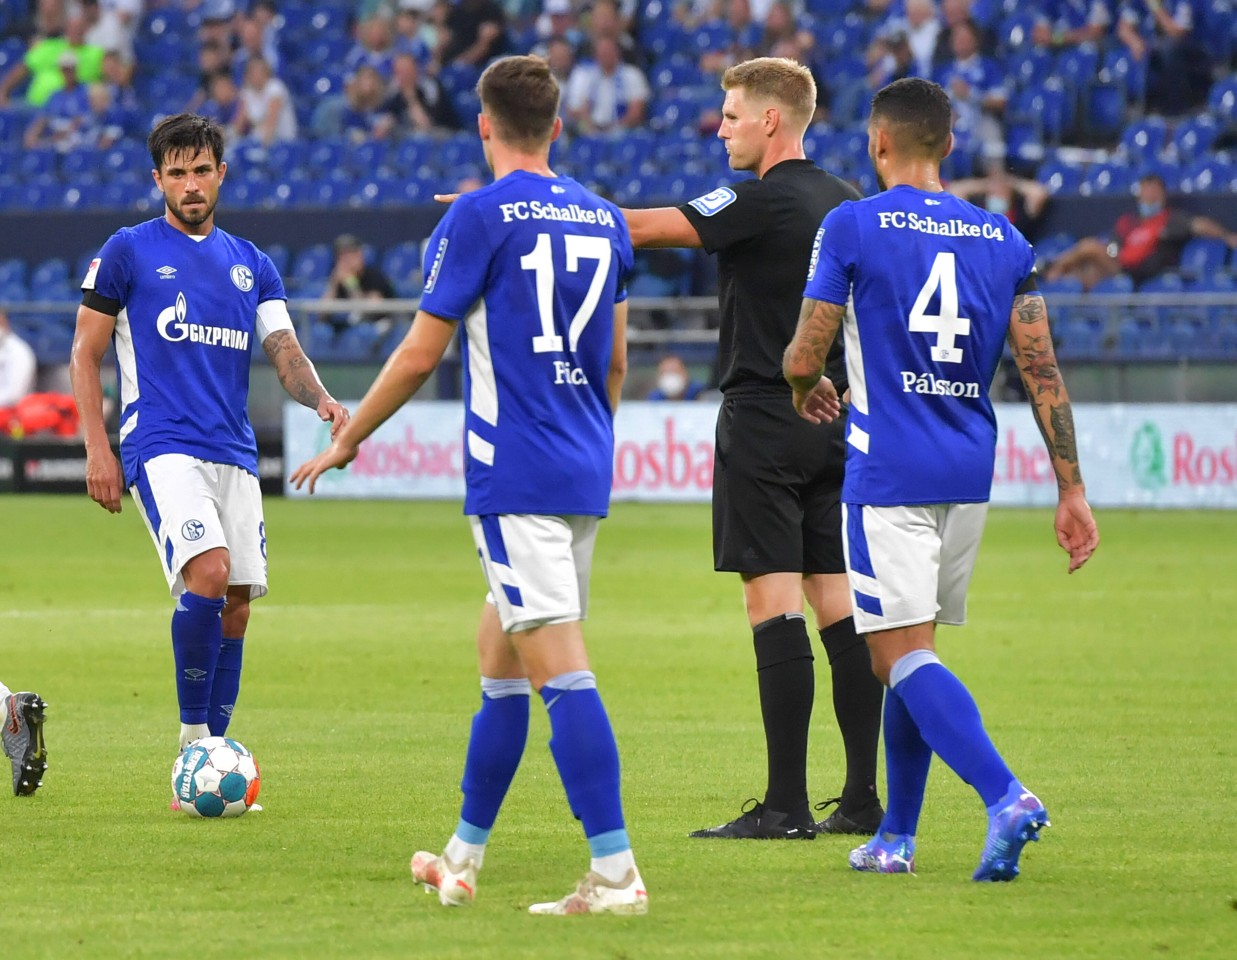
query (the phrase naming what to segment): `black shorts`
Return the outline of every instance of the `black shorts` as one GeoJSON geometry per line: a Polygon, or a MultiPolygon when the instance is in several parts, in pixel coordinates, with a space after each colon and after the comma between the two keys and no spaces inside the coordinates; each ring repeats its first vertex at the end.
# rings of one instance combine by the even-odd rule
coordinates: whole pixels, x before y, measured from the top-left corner
{"type": "Polygon", "coordinates": [[[814,425],[798,417],[787,395],[771,397],[728,397],[723,400],[716,429],[716,454],[713,485],[713,534],[715,570],[757,575],[776,572],[828,574],[845,572],[840,501],[845,455],[845,416],[831,424],[814,425]]]}

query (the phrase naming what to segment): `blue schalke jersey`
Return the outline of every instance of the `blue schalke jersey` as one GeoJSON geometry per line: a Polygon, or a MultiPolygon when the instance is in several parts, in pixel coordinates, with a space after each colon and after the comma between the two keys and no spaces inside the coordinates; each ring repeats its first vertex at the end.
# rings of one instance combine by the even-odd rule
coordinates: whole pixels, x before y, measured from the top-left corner
{"type": "Polygon", "coordinates": [[[605,386],[613,348],[614,305],[626,298],[625,282],[634,262],[630,236],[619,210],[567,177],[550,178],[518,170],[488,186],[457,198],[434,232],[426,249],[426,283],[420,306],[427,314],[462,322],[461,343],[465,375],[465,514],[605,515],[608,510],[613,464],[613,416],[605,386]]]}
{"type": "Polygon", "coordinates": [[[141,463],[161,454],[178,453],[217,463],[235,465],[257,475],[257,446],[247,412],[251,350],[259,336],[258,304],[287,297],[280,276],[269,258],[252,244],[216,227],[200,242],[177,230],[161,217],[114,233],[92,263],[81,288],[120,305],[113,340],[119,369],[121,457],[128,485],[135,480],[141,463]]]}
{"type": "Polygon", "coordinates": [[[988,392],[1006,339],[1014,297],[1034,272],[1034,254],[1029,242],[1002,216],[992,214],[952,195],[899,186],[869,198],[842,204],[826,216],[818,236],[804,296],[849,307],[843,323],[851,400],[843,501],[877,506],[987,501],[990,496],[997,426],[988,392]]]}

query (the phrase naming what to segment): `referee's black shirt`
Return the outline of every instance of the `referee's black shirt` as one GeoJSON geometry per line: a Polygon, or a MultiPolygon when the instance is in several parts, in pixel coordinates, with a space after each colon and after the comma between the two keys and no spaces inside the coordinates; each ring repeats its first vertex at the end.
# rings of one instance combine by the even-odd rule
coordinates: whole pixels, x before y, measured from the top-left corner
{"type": "MultiPolygon", "coordinates": [[[[721,189],[680,207],[695,229],[706,251],[718,254],[720,318],[719,355],[720,387],[727,396],[791,394],[782,372],[782,356],[796,329],[814,240],[825,214],[844,201],[862,199],[859,191],[807,160],[785,160],[768,170],[763,178],[732,183],[733,199],[721,189]]],[[[842,393],[847,382],[840,334],[828,354],[826,373],[842,393]]]]}

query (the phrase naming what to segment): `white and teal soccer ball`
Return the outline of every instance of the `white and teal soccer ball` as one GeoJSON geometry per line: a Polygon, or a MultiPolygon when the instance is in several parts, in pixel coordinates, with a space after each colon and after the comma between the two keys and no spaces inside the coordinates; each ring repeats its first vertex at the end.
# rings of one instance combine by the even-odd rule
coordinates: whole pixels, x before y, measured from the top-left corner
{"type": "Polygon", "coordinates": [[[259,792],[260,776],[257,764],[251,753],[237,741],[223,737],[207,737],[193,742],[184,749],[174,764],[171,780],[173,791],[182,811],[194,818],[240,817],[253,805],[259,792]]]}

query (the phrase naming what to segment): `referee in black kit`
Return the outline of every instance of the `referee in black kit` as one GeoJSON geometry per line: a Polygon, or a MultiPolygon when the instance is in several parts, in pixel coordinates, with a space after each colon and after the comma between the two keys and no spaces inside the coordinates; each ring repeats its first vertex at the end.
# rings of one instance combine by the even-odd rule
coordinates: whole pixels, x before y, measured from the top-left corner
{"type": "MultiPolygon", "coordinates": [[[[865,641],[855,633],[843,554],[840,497],[845,456],[845,415],[827,425],[814,425],[796,416],[781,368],[783,351],[793,337],[815,238],[825,214],[843,201],[860,198],[858,191],[805,158],[803,137],[816,104],[816,86],[807,68],[788,59],[758,58],[730,67],[721,81],[725,94],[719,137],[726,143],[731,169],[755,172],[758,178],[715,190],[680,207],[624,211],[635,247],[701,247],[718,255],[720,314],[719,361],[723,402],[717,426],[713,505],[714,568],[741,574],[754,643],[760,700],[768,754],[768,780],[764,801],[748,802],[735,820],[690,834],[694,837],[811,839],[817,832],[872,834],[884,814],[874,786],[883,689],[872,673],[865,641]],[[806,778],[807,745],[815,684],[812,648],[803,611],[804,596],[812,608],[831,667],[834,707],[845,748],[847,772],[842,795],[817,807],[838,806],[828,817],[815,824],[809,808],[806,778]]],[[[829,351],[827,373],[842,394],[847,381],[840,338],[829,351]]]]}

